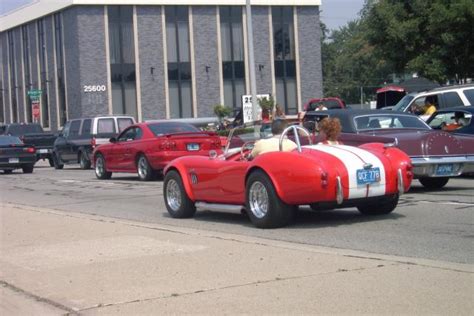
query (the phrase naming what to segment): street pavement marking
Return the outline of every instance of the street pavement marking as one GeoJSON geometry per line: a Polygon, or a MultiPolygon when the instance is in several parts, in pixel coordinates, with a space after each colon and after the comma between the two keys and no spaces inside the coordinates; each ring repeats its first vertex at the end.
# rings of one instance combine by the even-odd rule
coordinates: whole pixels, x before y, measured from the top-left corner
{"type": "Polygon", "coordinates": [[[157,256],[175,253],[183,253],[201,251],[209,247],[202,245],[191,245],[174,243],[141,236],[120,236],[118,237],[110,237],[98,239],[77,241],[46,245],[20,247],[10,250],[4,249],[0,262],[4,261],[28,270],[39,271],[66,267],[71,266],[93,264],[119,260],[144,257],[149,256],[157,256]],[[76,256],[79,252],[82,256],[76,256]]]}

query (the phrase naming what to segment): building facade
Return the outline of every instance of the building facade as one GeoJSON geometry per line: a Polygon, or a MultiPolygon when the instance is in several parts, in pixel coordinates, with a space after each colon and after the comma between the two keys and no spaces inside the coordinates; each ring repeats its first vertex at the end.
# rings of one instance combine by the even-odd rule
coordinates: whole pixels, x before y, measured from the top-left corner
{"type": "MultiPolygon", "coordinates": [[[[242,95],[250,94],[249,71],[245,1],[196,0],[192,1],[126,1],[122,0],[98,1],[62,1],[40,0],[0,17],[0,72],[0,123],[39,121],[46,129],[57,130],[69,119],[90,116],[110,114],[127,114],[135,116],[137,120],[201,117],[213,116],[213,105],[223,104],[232,108],[241,108],[242,95]],[[38,97],[32,103],[32,95],[36,92],[38,97]]],[[[296,114],[310,98],[322,96],[321,42],[319,11],[320,1],[253,0],[252,5],[252,16],[257,94],[271,94],[287,114],[296,114]]]]}

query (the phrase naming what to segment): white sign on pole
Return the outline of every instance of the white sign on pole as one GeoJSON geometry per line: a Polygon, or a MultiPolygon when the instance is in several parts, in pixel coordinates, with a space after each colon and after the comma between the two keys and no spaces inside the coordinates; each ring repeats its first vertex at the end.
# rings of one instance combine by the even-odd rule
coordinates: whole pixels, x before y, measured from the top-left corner
{"type": "MultiPolygon", "coordinates": [[[[243,124],[254,121],[253,117],[252,96],[250,95],[243,95],[242,98],[243,120],[243,124]]],[[[265,98],[269,99],[270,98],[270,94],[258,94],[257,97],[258,100],[265,98]]],[[[257,120],[261,120],[262,119],[261,115],[262,111],[260,105],[257,109],[258,113],[257,114],[257,120]]]]}

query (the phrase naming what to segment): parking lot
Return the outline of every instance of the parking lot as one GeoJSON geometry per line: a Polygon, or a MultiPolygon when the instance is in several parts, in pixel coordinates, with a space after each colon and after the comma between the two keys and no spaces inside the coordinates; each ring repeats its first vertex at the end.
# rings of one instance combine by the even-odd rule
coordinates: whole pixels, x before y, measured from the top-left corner
{"type": "Polygon", "coordinates": [[[74,166],[66,166],[64,170],[55,170],[43,162],[38,162],[33,174],[23,174],[19,170],[10,175],[0,175],[1,199],[3,203],[32,206],[75,213],[95,214],[109,218],[131,220],[136,222],[162,224],[176,227],[191,228],[209,232],[222,232],[288,242],[292,243],[361,251],[372,253],[470,264],[474,263],[474,212],[474,178],[463,178],[451,179],[444,189],[433,191],[427,190],[415,180],[410,191],[401,197],[398,207],[392,214],[376,217],[363,216],[354,208],[332,211],[311,212],[309,208],[301,208],[295,223],[288,227],[274,230],[263,230],[255,228],[244,214],[225,212],[198,211],[193,219],[174,219],[169,216],[163,203],[162,188],[162,181],[140,182],[134,174],[114,174],[111,180],[96,180],[93,170],[84,171],[74,166]]]}

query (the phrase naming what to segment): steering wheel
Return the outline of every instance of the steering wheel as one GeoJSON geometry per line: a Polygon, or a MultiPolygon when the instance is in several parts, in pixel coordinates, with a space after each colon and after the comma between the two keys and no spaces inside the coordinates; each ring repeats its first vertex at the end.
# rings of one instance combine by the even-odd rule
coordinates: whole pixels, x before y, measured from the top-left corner
{"type": "Polygon", "coordinates": [[[249,160],[251,152],[255,145],[255,141],[246,141],[242,146],[240,151],[241,159],[242,160],[249,160]]]}

